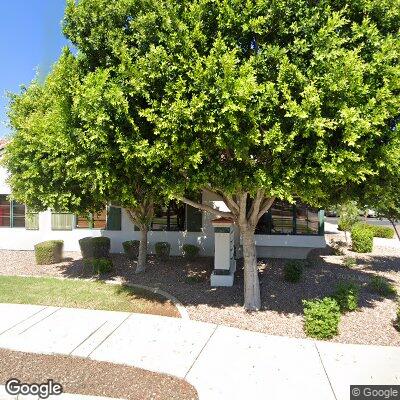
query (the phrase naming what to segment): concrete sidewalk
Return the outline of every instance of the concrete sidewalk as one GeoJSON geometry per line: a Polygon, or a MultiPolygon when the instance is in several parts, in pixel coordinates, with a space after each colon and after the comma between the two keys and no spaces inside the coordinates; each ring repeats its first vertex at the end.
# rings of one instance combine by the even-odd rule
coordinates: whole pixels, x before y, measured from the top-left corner
{"type": "Polygon", "coordinates": [[[62,308],[26,305],[0,304],[0,347],[20,351],[50,354],[55,353],[88,357],[92,359],[130,365],[187,379],[197,390],[201,400],[267,399],[272,400],[295,398],[299,400],[349,400],[349,384],[400,384],[400,348],[394,347],[347,345],[273,336],[195,321],[148,315],[117,312],[62,308]]]}

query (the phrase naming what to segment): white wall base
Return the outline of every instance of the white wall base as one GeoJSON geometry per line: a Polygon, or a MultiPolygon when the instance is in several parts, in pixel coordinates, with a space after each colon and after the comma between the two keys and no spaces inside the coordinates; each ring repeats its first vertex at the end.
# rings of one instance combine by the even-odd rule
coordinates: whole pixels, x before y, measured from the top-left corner
{"type": "Polygon", "coordinates": [[[215,274],[215,271],[213,271],[210,278],[210,282],[212,287],[229,287],[233,286],[234,278],[234,272],[232,271],[227,275],[221,275],[215,274]]]}

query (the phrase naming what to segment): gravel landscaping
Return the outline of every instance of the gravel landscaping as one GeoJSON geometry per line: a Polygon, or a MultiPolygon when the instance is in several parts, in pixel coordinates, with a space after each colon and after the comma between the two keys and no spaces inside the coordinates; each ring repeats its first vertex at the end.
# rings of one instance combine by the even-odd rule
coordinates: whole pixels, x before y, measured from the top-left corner
{"type": "MultiPolygon", "coordinates": [[[[396,300],[394,296],[385,298],[373,292],[369,284],[372,276],[378,273],[400,290],[400,250],[375,246],[372,254],[356,254],[346,249],[346,255],[357,258],[357,265],[353,267],[343,267],[343,256],[333,255],[329,245],[326,249],[313,251],[309,256],[308,262],[298,283],[290,283],[283,280],[283,270],[286,260],[278,259],[259,260],[263,310],[256,313],[248,313],[243,310],[243,271],[239,261],[234,286],[230,288],[210,288],[209,277],[212,270],[213,258],[200,258],[190,262],[176,256],[165,262],[157,261],[154,257],[150,257],[147,271],[143,274],[135,275],[134,268],[123,255],[113,254],[115,272],[106,274],[102,278],[159,287],[177,297],[187,309],[191,319],[231,326],[270,334],[304,338],[302,299],[320,298],[331,295],[339,282],[351,280],[360,285],[360,309],[343,315],[339,327],[340,334],[330,340],[345,343],[392,345],[400,345],[400,333],[392,326],[396,313],[396,300]]],[[[83,265],[79,253],[65,253],[67,258],[63,263],[51,266],[35,266],[33,252],[0,251],[0,274],[9,275],[47,275],[69,277],[88,277],[83,271],[83,265]]],[[[343,239],[341,234],[327,235],[327,243],[332,238],[343,239]]]]}
{"type": "Polygon", "coordinates": [[[181,379],[167,375],[148,371],[138,368],[105,362],[100,362],[78,357],[34,354],[0,349],[0,384],[4,385],[9,378],[16,378],[25,383],[43,383],[50,379],[62,385],[65,393],[110,397],[131,400],[198,400],[197,393],[193,386],[181,379]]]}

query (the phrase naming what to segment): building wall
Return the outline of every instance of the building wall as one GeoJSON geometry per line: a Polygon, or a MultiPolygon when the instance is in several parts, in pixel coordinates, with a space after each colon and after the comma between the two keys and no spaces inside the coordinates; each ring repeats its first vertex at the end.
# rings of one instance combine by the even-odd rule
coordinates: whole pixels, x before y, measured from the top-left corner
{"type": "MultiPolygon", "coordinates": [[[[121,231],[112,231],[96,229],[78,229],[58,231],[51,229],[51,211],[39,213],[39,230],[27,230],[23,228],[14,228],[0,227],[0,249],[13,250],[33,250],[35,244],[46,240],[59,239],[64,240],[64,247],[66,251],[79,251],[79,239],[89,236],[93,237],[106,236],[111,239],[111,251],[117,253],[123,251],[122,242],[128,240],[140,240],[140,232],[135,230],[124,209],[122,212],[121,231]]],[[[310,249],[325,247],[325,240],[323,236],[268,235],[256,235],[257,252],[259,257],[294,258],[304,258],[310,249]]],[[[211,221],[216,217],[208,213],[203,213],[202,232],[153,231],[149,232],[149,251],[153,254],[155,242],[164,241],[171,243],[171,255],[181,255],[183,244],[194,244],[200,247],[200,255],[214,256],[214,233],[211,221]]],[[[214,195],[208,192],[203,192],[203,202],[223,211],[229,211],[224,202],[214,195]]],[[[10,189],[5,181],[7,174],[5,170],[0,167],[0,194],[10,194],[10,189]]],[[[236,230],[235,241],[240,257],[240,240],[238,231],[236,230]]]]}

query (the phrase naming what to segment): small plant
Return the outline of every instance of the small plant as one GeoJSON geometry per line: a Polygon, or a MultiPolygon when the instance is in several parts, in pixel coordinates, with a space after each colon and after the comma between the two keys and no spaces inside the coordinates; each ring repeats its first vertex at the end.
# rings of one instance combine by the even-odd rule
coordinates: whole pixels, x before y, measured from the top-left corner
{"type": "Polygon", "coordinates": [[[365,224],[357,224],[353,226],[351,232],[352,246],[352,250],[359,253],[368,253],[372,252],[373,246],[373,234],[372,230],[365,226],[365,224]]]}
{"type": "Polygon", "coordinates": [[[355,284],[351,282],[342,282],[338,284],[333,297],[337,302],[340,308],[340,312],[353,311],[358,308],[359,296],[359,287],[355,284]]]}
{"type": "Polygon", "coordinates": [[[157,258],[161,259],[162,260],[166,260],[169,258],[170,254],[170,244],[167,242],[157,242],[155,245],[155,251],[157,258]]]}
{"type": "Polygon", "coordinates": [[[137,260],[139,252],[140,241],[138,240],[129,240],[131,241],[126,241],[122,243],[123,248],[126,255],[128,259],[132,261],[137,260]]]}
{"type": "Polygon", "coordinates": [[[97,275],[105,273],[112,271],[113,267],[112,261],[110,259],[106,258],[87,258],[83,260],[84,265],[86,269],[90,269],[93,273],[97,275]]]}
{"type": "Polygon", "coordinates": [[[191,260],[195,259],[198,256],[200,248],[198,246],[190,244],[184,244],[182,247],[183,253],[183,257],[188,259],[191,260]]]}
{"type": "Polygon", "coordinates": [[[340,215],[338,223],[338,229],[345,232],[346,243],[347,241],[347,231],[350,231],[357,222],[359,218],[358,213],[358,208],[356,202],[350,200],[349,202],[342,204],[339,209],[339,215],[340,215]]]}
{"type": "Polygon", "coordinates": [[[38,265],[44,265],[53,264],[61,262],[62,258],[63,246],[64,242],[61,240],[51,240],[36,244],[34,247],[36,263],[38,265]]]}
{"type": "Polygon", "coordinates": [[[385,297],[389,297],[397,294],[396,288],[385,278],[381,276],[377,275],[376,275],[374,276],[373,276],[370,282],[370,288],[376,293],[380,295],[385,297]]]}
{"type": "Polygon", "coordinates": [[[349,268],[353,268],[353,267],[357,266],[357,260],[353,257],[344,257],[343,260],[343,265],[349,268]]]}
{"type": "Polygon", "coordinates": [[[204,277],[198,274],[191,274],[186,277],[185,282],[189,284],[194,284],[204,282],[204,277]]]}
{"type": "Polygon", "coordinates": [[[336,300],[330,297],[326,297],[320,301],[319,299],[313,300],[303,300],[304,310],[304,327],[305,331],[308,336],[320,339],[328,339],[333,337],[338,334],[338,327],[340,319],[340,308],[336,300]]]}
{"type": "Polygon", "coordinates": [[[299,260],[290,260],[285,264],[284,271],[284,279],[289,282],[295,283],[299,281],[301,277],[303,270],[303,262],[299,260]]]}

